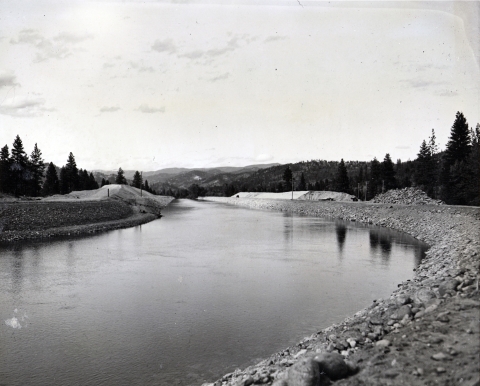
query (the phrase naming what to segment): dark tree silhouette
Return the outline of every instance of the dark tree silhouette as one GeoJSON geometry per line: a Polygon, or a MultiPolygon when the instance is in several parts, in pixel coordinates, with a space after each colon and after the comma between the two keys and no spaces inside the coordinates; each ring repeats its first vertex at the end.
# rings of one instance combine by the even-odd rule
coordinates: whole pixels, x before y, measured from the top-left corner
{"type": "Polygon", "coordinates": [[[30,156],[29,166],[31,173],[31,178],[30,185],[31,189],[30,191],[31,195],[35,197],[40,194],[45,167],[44,161],[42,157],[42,153],[35,142],[34,148],[30,156]]]}
{"type": "Polygon", "coordinates": [[[285,182],[285,186],[286,186],[285,190],[287,191],[291,189],[292,187],[292,183],[293,175],[292,171],[288,165],[283,174],[283,179],[285,182]]]}
{"type": "Polygon", "coordinates": [[[11,164],[10,162],[11,177],[13,188],[13,194],[16,196],[26,193],[26,181],[30,180],[29,170],[27,169],[28,165],[28,158],[24,150],[23,143],[18,134],[14,141],[11,153],[11,164]]]}
{"type": "Polygon", "coordinates": [[[56,194],[60,193],[59,182],[59,181],[55,165],[51,162],[50,162],[47,168],[47,170],[45,176],[45,180],[42,189],[42,195],[47,196],[56,194]]]}
{"type": "Polygon", "coordinates": [[[120,167],[117,173],[117,175],[115,179],[115,183],[118,184],[127,184],[126,178],[124,176],[124,172],[121,167],[120,167]]]}
{"type": "Polygon", "coordinates": [[[139,189],[142,187],[142,177],[138,170],[134,174],[133,179],[132,186],[139,189]]]}
{"type": "Polygon", "coordinates": [[[385,192],[391,189],[395,189],[397,187],[397,183],[395,177],[395,171],[393,162],[388,152],[385,156],[384,160],[381,165],[381,170],[382,188],[385,192]]]}
{"type": "Polygon", "coordinates": [[[338,166],[338,168],[336,178],[336,191],[341,192],[349,193],[350,191],[350,186],[349,179],[346,167],[343,158],[342,158],[338,166]]]}
{"type": "Polygon", "coordinates": [[[10,168],[11,162],[10,156],[9,149],[6,144],[0,151],[0,192],[6,193],[10,193],[12,189],[11,182],[11,172],[10,168]]]}

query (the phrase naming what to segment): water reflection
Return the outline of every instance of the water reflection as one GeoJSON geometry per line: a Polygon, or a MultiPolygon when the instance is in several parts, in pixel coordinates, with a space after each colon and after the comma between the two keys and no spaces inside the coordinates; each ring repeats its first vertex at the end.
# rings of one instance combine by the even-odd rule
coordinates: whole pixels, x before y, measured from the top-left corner
{"type": "Polygon", "coordinates": [[[336,229],[336,235],[339,251],[342,252],[344,247],[345,241],[346,240],[347,228],[344,224],[338,223],[337,222],[336,229]]]}
{"type": "Polygon", "coordinates": [[[21,292],[22,288],[24,264],[23,260],[24,256],[23,249],[20,245],[15,245],[12,252],[13,256],[12,263],[12,290],[14,294],[18,294],[21,292]]]}

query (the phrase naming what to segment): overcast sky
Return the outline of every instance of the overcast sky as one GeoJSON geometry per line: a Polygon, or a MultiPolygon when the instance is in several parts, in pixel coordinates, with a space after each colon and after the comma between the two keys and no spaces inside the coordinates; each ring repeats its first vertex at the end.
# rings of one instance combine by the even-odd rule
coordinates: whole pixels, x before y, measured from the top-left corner
{"type": "Polygon", "coordinates": [[[95,169],[131,169],[147,171],[170,167],[242,166],[255,163],[288,162],[315,159],[340,160],[381,160],[387,152],[395,159],[415,159],[422,140],[428,138],[433,127],[443,150],[457,111],[463,111],[471,127],[480,121],[479,2],[392,2],[240,1],[216,2],[194,1],[2,1],[0,5],[0,146],[11,146],[16,135],[20,135],[29,154],[37,142],[46,161],[64,165],[71,150],[80,168],[95,169]]]}

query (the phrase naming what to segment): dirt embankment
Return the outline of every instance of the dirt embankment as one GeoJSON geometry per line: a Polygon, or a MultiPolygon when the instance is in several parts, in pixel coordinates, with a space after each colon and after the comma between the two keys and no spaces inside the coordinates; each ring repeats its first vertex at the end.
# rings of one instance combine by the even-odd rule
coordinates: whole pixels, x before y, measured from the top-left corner
{"type": "Polygon", "coordinates": [[[457,385],[480,386],[480,301],[479,282],[480,208],[430,205],[414,206],[364,203],[310,202],[210,197],[206,200],[228,203],[256,209],[267,209],[307,214],[307,215],[356,221],[387,227],[408,233],[432,246],[410,280],[398,284],[397,290],[386,299],[379,299],[350,318],[307,337],[296,345],[273,355],[256,365],[226,375],[211,385],[233,385],[270,384],[287,386],[358,385],[457,385]]]}
{"type": "MultiPolygon", "coordinates": [[[[40,239],[76,235],[85,235],[103,231],[128,227],[143,224],[158,218],[158,209],[155,213],[144,213],[133,206],[121,200],[113,198],[93,201],[82,200],[76,201],[10,201],[0,202],[0,242],[9,242],[30,239],[40,239]]],[[[174,198],[166,198],[162,201],[163,207],[167,205],[174,198]]],[[[160,207],[158,201],[156,210],[160,207]]]]}

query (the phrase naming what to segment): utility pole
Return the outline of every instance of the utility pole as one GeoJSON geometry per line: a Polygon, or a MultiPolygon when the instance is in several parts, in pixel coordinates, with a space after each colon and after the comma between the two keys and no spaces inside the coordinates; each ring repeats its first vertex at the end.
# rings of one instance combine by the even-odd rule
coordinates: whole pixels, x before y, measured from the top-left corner
{"type": "Polygon", "coordinates": [[[294,188],[294,184],[293,171],[292,173],[292,196],[291,200],[293,200],[293,194],[294,188]]]}

